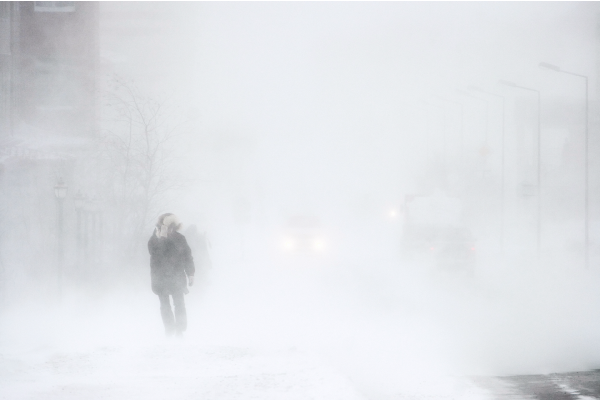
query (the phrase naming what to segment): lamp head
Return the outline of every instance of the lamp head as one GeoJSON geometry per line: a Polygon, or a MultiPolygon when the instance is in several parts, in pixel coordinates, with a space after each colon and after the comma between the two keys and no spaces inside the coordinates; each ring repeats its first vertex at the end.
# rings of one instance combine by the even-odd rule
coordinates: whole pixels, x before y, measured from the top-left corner
{"type": "Polygon", "coordinates": [[[59,178],[57,183],[54,187],[55,197],[60,200],[64,199],[66,196],[68,191],[68,187],[64,182],[62,178],[59,178]]]}
{"type": "Polygon", "coordinates": [[[541,68],[552,70],[558,72],[562,71],[561,70],[560,67],[548,63],[542,62],[540,62],[539,65],[540,69],[541,68]]]}

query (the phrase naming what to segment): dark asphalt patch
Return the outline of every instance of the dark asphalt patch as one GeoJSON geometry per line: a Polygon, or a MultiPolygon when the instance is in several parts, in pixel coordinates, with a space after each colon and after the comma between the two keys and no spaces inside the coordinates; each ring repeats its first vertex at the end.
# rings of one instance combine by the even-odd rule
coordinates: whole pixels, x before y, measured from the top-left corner
{"type": "Polygon", "coordinates": [[[527,375],[496,377],[477,377],[471,379],[475,384],[489,392],[494,399],[527,400],[581,400],[582,396],[600,399],[600,370],[578,372],[541,375],[527,375]]]}

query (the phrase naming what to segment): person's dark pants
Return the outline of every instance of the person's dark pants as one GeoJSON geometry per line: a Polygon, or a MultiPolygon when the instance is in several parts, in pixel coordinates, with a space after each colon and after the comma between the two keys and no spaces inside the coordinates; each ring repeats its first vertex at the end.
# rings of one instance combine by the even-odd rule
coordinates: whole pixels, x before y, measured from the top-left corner
{"type": "Polygon", "coordinates": [[[159,294],[160,306],[161,314],[165,329],[166,334],[169,335],[175,333],[179,334],[185,331],[187,327],[187,320],[186,311],[183,293],[175,293],[170,295],[173,298],[174,314],[171,308],[169,294],[159,294]]]}

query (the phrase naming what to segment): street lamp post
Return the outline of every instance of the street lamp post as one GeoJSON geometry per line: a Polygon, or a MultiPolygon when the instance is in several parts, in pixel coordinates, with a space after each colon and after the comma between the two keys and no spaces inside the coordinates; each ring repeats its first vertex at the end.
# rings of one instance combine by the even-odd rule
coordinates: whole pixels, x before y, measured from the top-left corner
{"type": "Polygon", "coordinates": [[[589,141],[588,114],[589,110],[588,85],[588,77],[584,75],[563,70],[559,67],[545,62],[540,62],[539,67],[554,71],[559,72],[578,77],[584,78],[585,82],[585,144],[584,167],[584,198],[584,223],[585,247],[584,251],[585,255],[585,267],[589,268],[589,154],[588,147],[589,141]]]}
{"type": "Polygon", "coordinates": [[[58,232],[57,255],[57,277],[58,297],[61,298],[62,294],[62,272],[64,253],[64,241],[63,218],[63,203],[68,191],[68,186],[64,182],[62,178],[60,178],[54,187],[54,191],[58,206],[58,232]]]}
{"type": "Polygon", "coordinates": [[[499,83],[506,86],[519,89],[535,92],[537,95],[538,110],[537,127],[537,199],[538,197],[537,206],[537,253],[538,263],[539,265],[541,254],[541,95],[539,90],[522,86],[520,86],[513,82],[502,80],[500,80],[499,83]]]}
{"type": "Polygon", "coordinates": [[[502,120],[501,143],[501,251],[504,252],[504,229],[505,207],[505,101],[504,96],[489,92],[477,87],[471,86],[469,89],[493,96],[501,99],[502,111],[502,120]]]}

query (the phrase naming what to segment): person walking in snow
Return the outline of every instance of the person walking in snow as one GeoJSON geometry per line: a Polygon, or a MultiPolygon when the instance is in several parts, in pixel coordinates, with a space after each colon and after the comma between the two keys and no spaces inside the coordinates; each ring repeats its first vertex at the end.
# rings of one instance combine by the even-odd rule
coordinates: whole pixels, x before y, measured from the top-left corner
{"type": "Polygon", "coordinates": [[[195,268],[191,250],[184,236],[177,231],[182,227],[176,216],[169,212],[160,216],[157,222],[155,230],[148,243],[148,247],[150,255],[151,285],[152,291],[159,296],[161,315],[166,335],[170,336],[174,334],[180,337],[187,327],[187,319],[184,295],[188,293],[187,285],[192,286],[194,282],[195,268]],[[174,313],[171,307],[170,296],[173,300],[174,313]]]}

